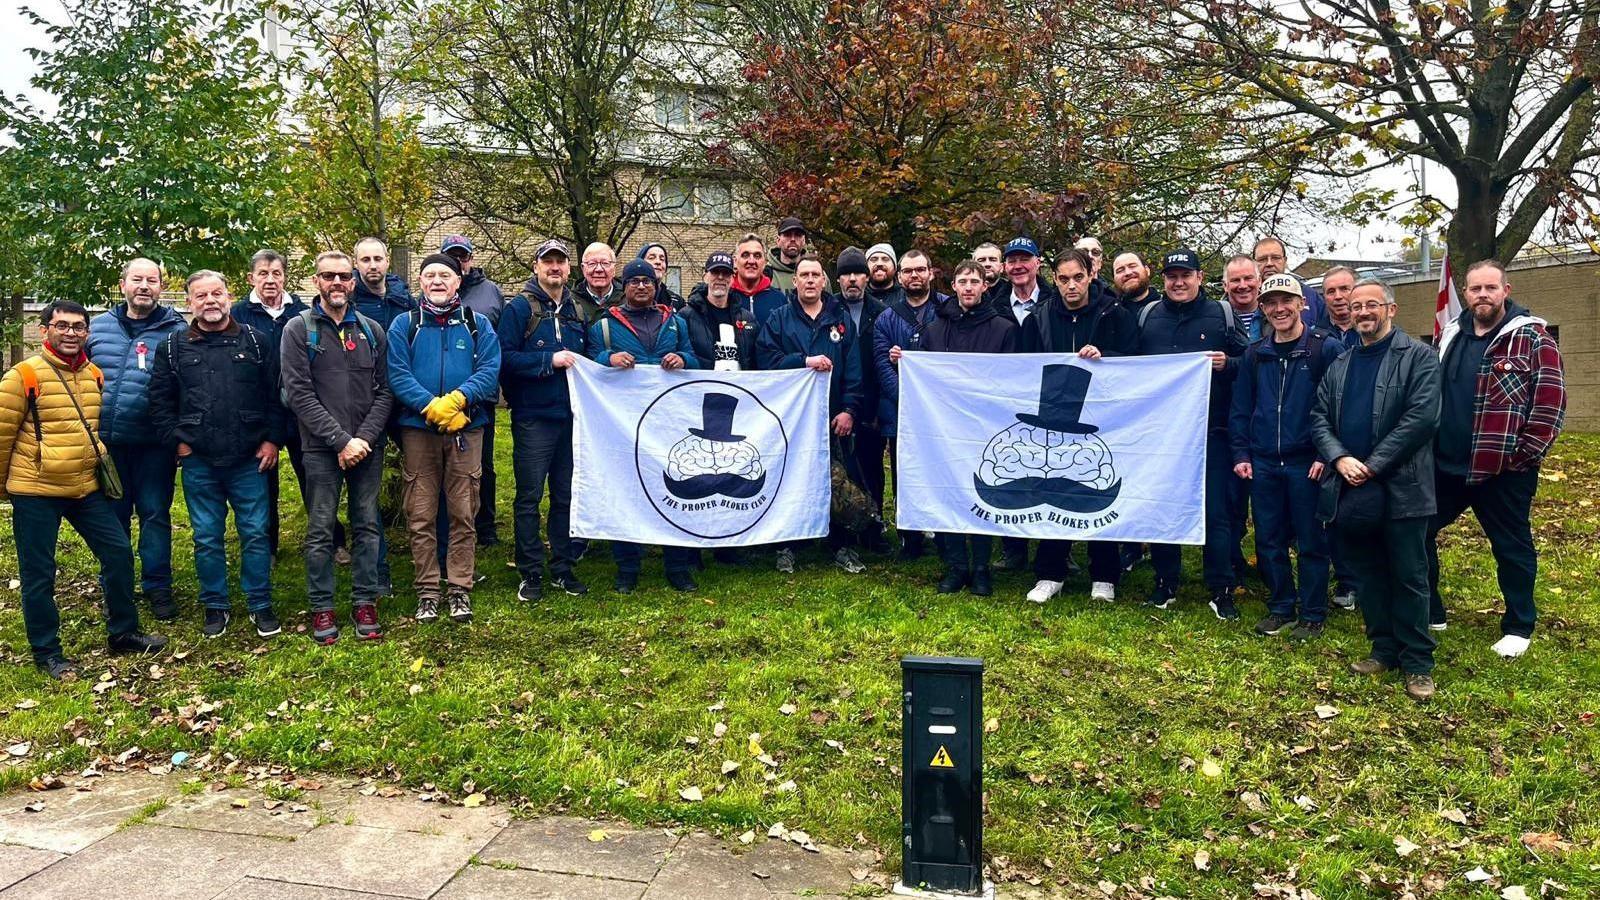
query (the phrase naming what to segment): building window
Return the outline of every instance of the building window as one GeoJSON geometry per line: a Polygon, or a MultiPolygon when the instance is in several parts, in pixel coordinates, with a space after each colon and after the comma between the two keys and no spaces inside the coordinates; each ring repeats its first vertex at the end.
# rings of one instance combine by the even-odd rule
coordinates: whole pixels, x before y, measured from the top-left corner
{"type": "Polygon", "coordinates": [[[675,180],[663,180],[659,185],[658,210],[662,218],[680,220],[694,218],[693,196],[693,187],[691,183],[675,180]]]}
{"type": "Polygon", "coordinates": [[[681,267],[675,266],[668,266],[664,280],[665,285],[671,292],[682,294],[682,271],[681,267]]]}
{"type": "Polygon", "coordinates": [[[734,218],[731,186],[725,182],[666,179],[660,182],[658,197],[658,214],[664,219],[684,221],[695,220],[728,221],[734,218]]]}

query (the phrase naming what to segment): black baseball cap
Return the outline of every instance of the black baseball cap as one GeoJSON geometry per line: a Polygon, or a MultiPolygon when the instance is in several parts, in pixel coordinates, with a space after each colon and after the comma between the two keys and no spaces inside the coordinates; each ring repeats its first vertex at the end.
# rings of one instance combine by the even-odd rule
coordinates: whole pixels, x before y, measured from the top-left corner
{"type": "Polygon", "coordinates": [[[805,235],[809,234],[800,219],[790,216],[782,219],[778,224],[777,233],[781,235],[791,231],[798,231],[805,235]]]}
{"type": "Polygon", "coordinates": [[[1187,248],[1179,248],[1164,255],[1161,269],[1162,273],[1175,270],[1187,270],[1198,271],[1202,268],[1197,254],[1194,250],[1187,248]]]}
{"type": "Polygon", "coordinates": [[[732,255],[724,251],[717,251],[710,254],[705,264],[704,271],[709,272],[716,270],[726,270],[730,272],[735,271],[732,255]]]}

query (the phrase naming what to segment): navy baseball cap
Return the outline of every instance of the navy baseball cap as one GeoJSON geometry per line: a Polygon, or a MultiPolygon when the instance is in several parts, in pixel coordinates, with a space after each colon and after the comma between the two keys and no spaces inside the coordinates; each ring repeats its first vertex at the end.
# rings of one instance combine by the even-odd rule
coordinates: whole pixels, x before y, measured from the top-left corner
{"type": "Polygon", "coordinates": [[[1186,270],[1199,271],[1201,267],[1197,253],[1190,248],[1182,248],[1169,252],[1164,256],[1161,271],[1186,270]]]}
{"type": "Polygon", "coordinates": [[[458,249],[465,250],[470,256],[474,251],[474,246],[472,242],[468,237],[458,234],[452,234],[446,236],[441,244],[440,253],[447,253],[454,249],[458,249]]]}
{"type": "Polygon", "coordinates": [[[1024,236],[1018,236],[1010,240],[1005,246],[1003,255],[1007,257],[1015,253],[1023,253],[1035,257],[1040,255],[1038,244],[1031,238],[1024,236]]]}
{"type": "Polygon", "coordinates": [[[704,271],[709,272],[717,270],[735,271],[732,254],[722,251],[718,251],[710,254],[705,264],[704,271]]]}

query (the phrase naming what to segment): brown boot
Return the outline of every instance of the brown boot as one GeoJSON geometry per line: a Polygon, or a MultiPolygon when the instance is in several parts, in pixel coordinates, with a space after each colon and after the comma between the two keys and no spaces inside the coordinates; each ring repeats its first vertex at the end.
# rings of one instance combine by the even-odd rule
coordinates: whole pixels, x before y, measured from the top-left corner
{"type": "Polygon", "coordinates": [[[1405,677],[1405,691],[1413,699],[1420,702],[1428,700],[1434,695],[1436,688],[1434,681],[1430,675],[1409,673],[1405,677]]]}
{"type": "Polygon", "coordinates": [[[1350,664],[1349,669],[1352,673],[1360,675],[1374,675],[1383,673],[1393,669],[1391,665],[1375,658],[1370,657],[1350,664]]]}

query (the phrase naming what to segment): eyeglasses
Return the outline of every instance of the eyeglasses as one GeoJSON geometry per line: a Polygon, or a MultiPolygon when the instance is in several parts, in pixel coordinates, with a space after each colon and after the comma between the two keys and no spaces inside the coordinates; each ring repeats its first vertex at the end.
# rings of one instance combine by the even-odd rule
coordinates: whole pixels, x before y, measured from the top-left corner
{"type": "Polygon", "coordinates": [[[1372,311],[1379,311],[1387,307],[1389,304],[1383,301],[1376,301],[1365,303],[1350,303],[1349,308],[1352,313],[1356,313],[1372,311]]]}
{"type": "Polygon", "coordinates": [[[598,270],[612,268],[614,265],[614,261],[608,260],[591,260],[582,262],[582,268],[586,270],[598,270]]]}
{"type": "Polygon", "coordinates": [[[655,279],[643,276],[639,276],[628,280],[625,284],[628,286],[654,286],[655,279]]]}
{"type": "Polygon", "coordinates": [[[316,274],[319,279],[329,281],[339,281],[346,282],[355,280],[355,274],[352,272],[318,272],[316,274]]]}
{"type": "Polygon", "coordinates": [[[56,331],[73,334],[87,334],[90,326],[86,323],[63,323],[51,322],[48,327],[56,331]]]}

